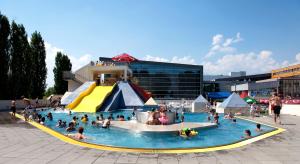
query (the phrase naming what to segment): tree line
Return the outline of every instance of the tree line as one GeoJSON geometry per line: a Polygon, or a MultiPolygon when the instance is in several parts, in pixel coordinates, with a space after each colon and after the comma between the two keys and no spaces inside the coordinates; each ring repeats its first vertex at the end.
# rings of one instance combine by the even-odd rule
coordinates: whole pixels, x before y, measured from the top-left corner
{"type": "MultiPolygon", "coordinates": [[[[10,25],[9,19],[0,13],[0,99],[20,99],[22,96],[32,98],[41,98],[45,95],[47,73],[46,60],[46,53],[44,41],[40,33],[36,31],[31,35],[30,41],[28,41],[28,37],[25,28],[22,24],[17,24],[14,20],[10,25]]],[[[63,80],[62,73],[64,71],[71,71],[72,65],[68,57],[60,52],[58,52],[56,56],[55,69],[54,67],[55,83],[53,93],[62,94],[67,90],[67,82],[63,80]]]]}

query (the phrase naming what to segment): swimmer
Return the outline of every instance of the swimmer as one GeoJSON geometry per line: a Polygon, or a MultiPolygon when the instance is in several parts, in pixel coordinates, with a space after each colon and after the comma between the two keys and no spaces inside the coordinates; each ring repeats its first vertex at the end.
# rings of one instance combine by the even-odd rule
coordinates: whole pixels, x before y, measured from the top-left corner
{"type": "Polygon", "coordinates": [[[106,120],[105,119],[102,113],[100,115],[100,120],[102,121],[106,120]]]}
{"type": "Polygon", "coordinates": [[[113,114],[111,113],[110,112],[110,116],[109,116],[111,120],[114,120],[113,114]]]}
{"type": "Polygon", "coordinates": [[[76,131],[75,126],[73,122],[70,122],[68,128],[66,128],[67,133],[68,132],[75,131],[75,129],[76,131]]]}
{"type": "Polygon", "coordinates": [[[211,122],[211,119],[209,115],[207,118],[208,123],[209,122],[211,122]]]}
{"type": "Polygon", "coordinates": [[[95,123],[96,122],[98,124],[103,124],[103,120],[100,120],[100,117],[98,116],[97,115],[95,123]]]}
{"type": "Polygon", "coordinates": [[[77,120],[79,119],[75,116],[74,116],[71,122],[73,122],[75,126],[78,125],[77,120]]]}
{"type": "Polygon", "coordinates": [[[109,128],[110,126],[111,117],[108,117],[108,119],[105,119],[103,124],[102,127],[103,128],[109,128]]]}
{"type": "Polygon", "coordinates": [[[262,125],[258,123],[256,126],[256,130],[257,132],[261,132],[262,131],[261,126],[262,125]]]}
{"type": "Polygon", "coordinates": [[[62,123],[62,120],[58,120],[56,127],[61,127],[62,123]]]}
{"type": "Polygon", "coordinates": [[[87,138],[83,135],[84,129],[83,127],[79,127],[78,129],[78,133],[74,135],[75,134],[71,134],[67,135],[78,140],[86,139],[87,138]]]}
{"type": "Polygon", "coordinates": [[[53,117],[51,112],[50,111],[47,115],[47,117],[51,122],[53,119],[53,117]]]}
{"type": "Polygon", "coordinates": [[[91,122],[92,126],[97,127],[98,127],[103,124],[101,123],[100,123],[97,121],[93,121],[91,122]]]}
{"type": "Polygon", "coordinates": [[[219,124],[219,117],[218,113],[215,113],[214,116],[214,123],[219,124]]]}
{"type": "Polygon", "coordinates": [[[244,131],[244,136],[241,138],[251,138],[252,136],[251,135],[251,131],[247,129],[247,130],[244,131]]]}
{"type": "Polygon", "coordinates": [[[45,123],[45,117],[42,117],[39,123],[42,125],[46,124],[45,123]]]}
{"type": "Polygon", "coordinates": [[[184,113],[183,111],[180,118],[181,122],[184,122],[184,113]]]}
{"type": "Polygon", "coordinates": [[[125,121],[125,119],[124,115],[120,115],[118,120],[121,121],[125,121]]]}

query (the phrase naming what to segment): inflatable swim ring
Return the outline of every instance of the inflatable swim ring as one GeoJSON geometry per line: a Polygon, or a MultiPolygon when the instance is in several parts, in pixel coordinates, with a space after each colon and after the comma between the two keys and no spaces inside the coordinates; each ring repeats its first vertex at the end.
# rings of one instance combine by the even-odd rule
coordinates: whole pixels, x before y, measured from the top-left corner
{"type": "Polygon", "coordinates": [[[180,135],[180,136],[184,137],[190,137],[198,135],[198,132],[194,130],[192,130],[189,128],[185,128],[181,130],[180,135]],[[187,136],[186,132],[189,131],[190,131],[190,132],[189,136],[187,136]]]}
{"type": "Polygon", "coordinates": [[[86,118],[82,118],[81,121],[83,123],[87,123],[87,119],[86,118]]]}

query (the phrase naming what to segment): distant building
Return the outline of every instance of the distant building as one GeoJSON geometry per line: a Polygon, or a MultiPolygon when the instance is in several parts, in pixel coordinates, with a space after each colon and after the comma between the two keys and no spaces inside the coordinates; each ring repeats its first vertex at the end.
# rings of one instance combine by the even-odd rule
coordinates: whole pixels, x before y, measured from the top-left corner
{"type": "Polygon", "coordinates": [[[272,76],[273,80],[275,78],[300,78],[300,64],[295,64],[297,65],[294,65],[278,69],[272,70],[272,76]]]}
{"type": "Polygon", "coordinates": [[[237,72],[231,72],[230,71],[229,76],[233,77],[237,77],[246,76],[246,71],[241,71],[237,72]]]}
{"type": "Polygon", "coordinates": [[[271,71],[271,77],[265,80],[261,79],[257,81],[252,81],[248,82],[248,81],[242,84],[234,85],[231,86],[231,91],[247,94],[250,96],[254,96],[258,98],[262,97],[263,98],[270,97],[272,93],[277,92],[281,97],[285,97],[300,98],[300,64],[296,65],[290,66],[274,70],[271,71]]]}
{"type": "MultiPolygon", "coordinates": [[[[155,99],[194,99],[203,93],[203,66],[199,65],[194,65],[173,63],[159,62],[139,60],[128,64],[128,66],[132,72],[131,81],[141,87],[145,90],[151,93],[155,99]]],[[[98,60],[106,62],[113,62],[111,58],[101,57],[98,60]]]]}
{"type": "Polygon", "coordinates": [[[112,85],[121,80],[130,81],[150,94],[151,94],[154,99],[194,99],[203,93],[203,65],[195,65],[172,63],[137,60],[137,59],[131,62],[127,62],[115,61],[111,58],[104,57],[100,57],[98,61],[89,63],[73,73],[69,72],[64,72],[64,79],[68,81],[68,91],[72,92],[85,82],[90,81],[96,81],[98,85],[112,85]]]}

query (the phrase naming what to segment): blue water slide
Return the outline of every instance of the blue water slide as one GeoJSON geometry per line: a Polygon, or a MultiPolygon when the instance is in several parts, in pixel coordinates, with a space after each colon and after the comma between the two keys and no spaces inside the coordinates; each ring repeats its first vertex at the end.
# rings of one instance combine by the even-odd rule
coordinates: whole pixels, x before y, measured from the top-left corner
{"type": "Polygon", "coordinates": [[[104,102],[100,108],[100,111],[106,111],[104,112],[111,111],[119,109],[120,100],[122,95],[121,92],[120,88],[116,85],[113,90],[111,94],[106,98],[104,102]]]}
{"type": "Polygon", "coordinates": [[[129,84],[128,82],[119,82],[118,87],[119,85],[120,90],[122,91],[122,95],[123,101],[122,100],[120,106],[125,108],[128,107],[132,107],[136,106],[139,107],[144,106],[144,104],[143,102],[137,94],[129,84]]]}
{"type": "Polygon", "coordinates": [[[95,81],[89,81],[84,83],[70,94],[65,97],[61,100],[61,104],[63,105],[67,105],[69,104],[77,98],[80,94],[82,92],[89,88],[94,82],[95,81]]]}

